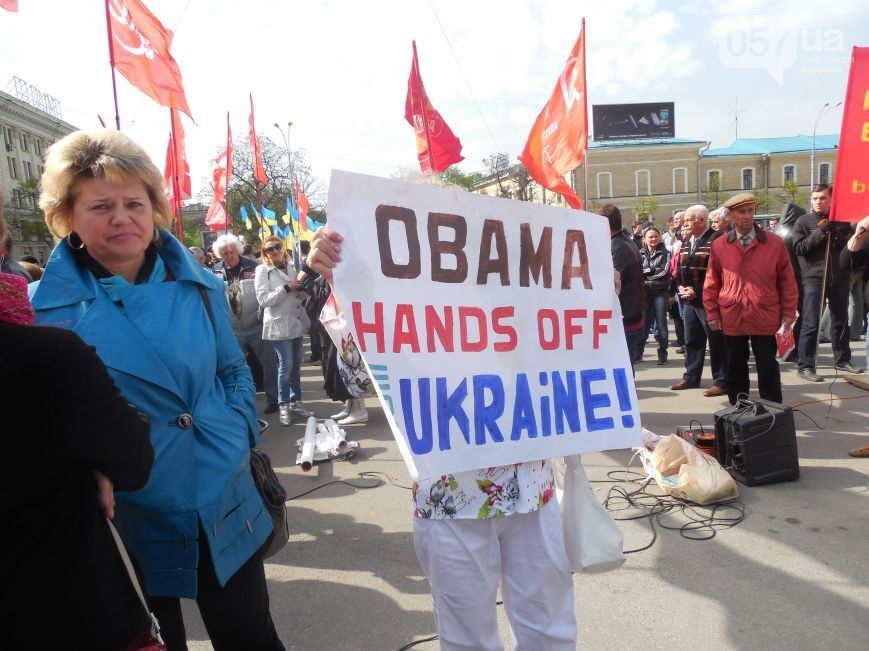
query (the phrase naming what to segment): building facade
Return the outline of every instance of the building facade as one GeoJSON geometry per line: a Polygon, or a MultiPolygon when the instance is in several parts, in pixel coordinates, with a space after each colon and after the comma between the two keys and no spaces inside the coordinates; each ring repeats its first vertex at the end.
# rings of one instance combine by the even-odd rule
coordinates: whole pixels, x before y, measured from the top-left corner
{"type": "Polygon", "coordinates": [[[50,113],[50,105],[37,106],[38,102],[30,102],[23,98],[0,91],[0,128],[3,138],[2,160],[0,164],[0,187],[5,197],[4,211],[12,239],[12,249],[6,254],[17,259],[23,255],[33,255],[44,265],[47,260],[54,243],[44,224],[42,213],[38,210],[39,183],[48,147],[57,140],[78,129],[60,118],[59,109],[50,113]]]}
{"type": "MultiPolygon", "coordinates": [[[[620,209],[626,224],[635,218],[649,219],[662,225],[670,215],[698,203],[714,209],[735,193],[751,190],[758,198],[758,214],[778,214],[787,200],[806,204],[812,183],[833,183],[838,141],[838,135],[800,136],[777,138],[739,139],[726,148],[710,149],[710,142],[676,138],[654,140],[626,140],[591,142],[585,160],[567,178],[588,210],[593,212],[606,203],[615,203],[620,209]],[[814,177],[811,171],[814,158],[814,177]]],[[[544,190],[531,180],[531,187],[524,187],[527,174],[520,166],[513,166],[505,178],[486,178],[474,188],[478,192],[564,206],[560,197],[544,190]]]]}

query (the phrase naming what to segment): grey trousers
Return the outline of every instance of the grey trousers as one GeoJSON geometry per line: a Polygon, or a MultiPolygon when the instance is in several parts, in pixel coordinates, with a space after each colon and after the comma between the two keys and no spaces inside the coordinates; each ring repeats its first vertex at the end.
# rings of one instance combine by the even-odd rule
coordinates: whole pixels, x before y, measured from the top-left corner
{"type": "Polygon", "coordinates": [[[236,338],[243,353],[247,354],[249,349],[260,363],[263,373],[263,385],[267,400],[270,404],[278,402],[277,370],[277,360],[274,348],[271,343],[262,339],[260,330],[256,330],[251,333],[244,335],[235,332],[236,338]]]}

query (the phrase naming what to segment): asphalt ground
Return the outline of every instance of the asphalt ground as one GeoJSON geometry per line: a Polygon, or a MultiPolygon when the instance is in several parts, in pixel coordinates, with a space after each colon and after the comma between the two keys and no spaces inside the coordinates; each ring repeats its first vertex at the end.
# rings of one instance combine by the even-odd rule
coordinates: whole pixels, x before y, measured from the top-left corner
{"type": "MultiPolygon", "coordinates": [[[[752,487],[739,485],[744,520],[706,540],[689,540],[676,529],[690,521],[682,511],[665,516],[653,534],[649,518],[620,521],[627,551],[650,548],[628,554],[624,567],[610,573],[573,575],[581,644],[584,649],[869,649],[869,459],[848,457],[849,450],[869,443],[869,393],[833,376],[830,345],[821,345],[818,371],[829,379],[821,385],[799,380],[794,364],[781,365],[785,405],[801,405],[795,415],[801,472],[799,481],[752,487]]],[[[369,423],[344,428],[360,447],[355,457],[344,462],[323,462],[306,474],[296,464],[296,441],[304,435],[303,421],[281,428],[276,413],[268,417],[271,427],[261,441],[290,497],[288,504],[291,538],[283,550],[266,562],[272,614],[287,649],[394,651],[435,634],[428,588],[412,546],[410,481],[378,401],[368,400],[369,423]]],[[[668,389],[681,375],[684,358],[671,349],[669,366],[658,366],[651,339],[643,362],[635,368],[643,425],[662,436],[695,420],[711,427],[712,413],[727,406],[726,398],[703,398],[702,389],[711,385],[708,364],[701,388],[677,392],[668,389]]],[[[632,457],[630,449],[583,455],[583,463],[601,501],[614,489],[638,487],[608,480],[622,476],[632,457]]],[[[302,371],[304,401],[322,420],[341,409],[323,395],[320,364],[306,364],[302,371]]],[[[184,609],[191,650],[212,649],[194,604],[185,600],[184,609]]],[[[854,364],[865,367],[864,343],[854,342],[854,364]]],[[[499,619],[506,648],[511,648],[507,619],[499,606],[499,619]]],[[[437,642],[423,642],[413,649],[437,650],[437,642]]],[[[619,517],[646,514],[642,509],[619,512],[619,517]]]]}

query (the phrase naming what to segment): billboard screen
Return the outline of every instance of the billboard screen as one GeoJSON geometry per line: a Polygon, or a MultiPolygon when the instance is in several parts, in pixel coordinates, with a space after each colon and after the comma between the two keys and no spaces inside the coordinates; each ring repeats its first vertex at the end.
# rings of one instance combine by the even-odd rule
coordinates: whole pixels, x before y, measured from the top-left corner
{"type": "Polygon", "coordinates": [[[593,118],[594,140],[598,141],[628,139],[654,139],[675,137],[674,102],[593,105],[593,118]]]}

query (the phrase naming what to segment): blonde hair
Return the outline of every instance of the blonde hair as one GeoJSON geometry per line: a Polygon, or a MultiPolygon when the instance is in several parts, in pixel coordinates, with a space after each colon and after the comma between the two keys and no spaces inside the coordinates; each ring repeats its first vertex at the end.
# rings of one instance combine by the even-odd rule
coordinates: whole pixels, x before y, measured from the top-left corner
{"type": "Polygon", "coordinates": [[[268,236],[261,242],[261,259],[263,263],[270,266],[274,266],[271,256],[266,253],[265,248],[269,243],[274,242],[280,244],[283,255],[284,262],[288,263],[292,262],[284,245],[284,241],[280,238],[276,236],[268,236]]]}
{"type": "Polygon", "coordinates": [[[118,182],[133,177],[143,183],[150,199],[156,225],[169,228],[171,221],[171,210],[164,191],[163,175],[153,163],[143,148],[122,132],[107,129],[88,131],[78,131],[68,135],[51,146],[48,150],[45,169],[41,181],[42,188],[39,204],[45,214],[45,223],[58,241],[70,233],[69,218],[73,205],[78,184],[82,179],[97,178],[112,182],[118,182]]]}

